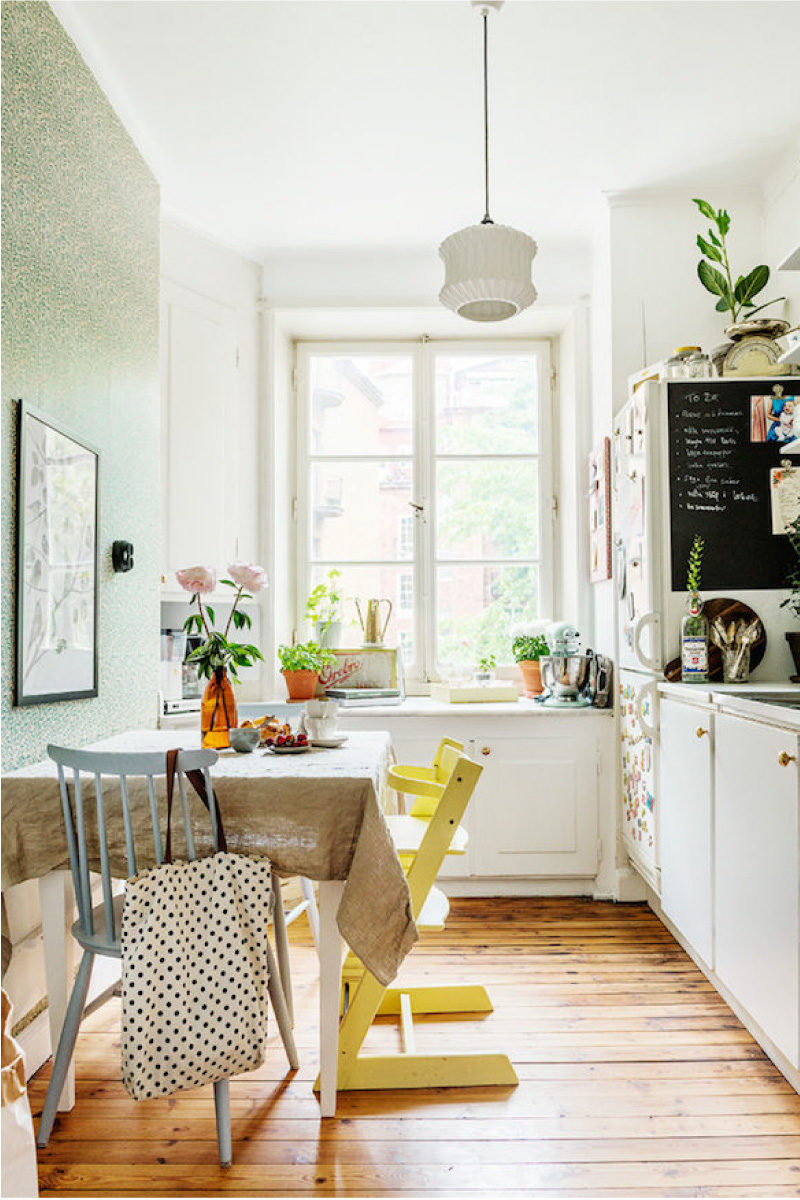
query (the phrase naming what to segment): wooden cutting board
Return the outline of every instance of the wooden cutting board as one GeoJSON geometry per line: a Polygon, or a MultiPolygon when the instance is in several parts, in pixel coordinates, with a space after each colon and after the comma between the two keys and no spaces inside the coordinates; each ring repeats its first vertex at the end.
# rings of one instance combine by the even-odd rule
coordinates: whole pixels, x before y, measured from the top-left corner
{"type": "MultiPolygon", "coordinates": [[[[731,621],[743,621],[750,623],[759,616],[747,605],[737,600],[729,598],[714,598],[706,601],[703,610],[710,624],[717,618],[721,618],[726,625],[731,621]]],[[[723,677],[722,656],[720,650],[713,642],[709,640],[709,680],[721,681],[723,677]]],[[[762,634],[750,647],[750,667],[751,671],[757,667],[763,659],[767,644],[767,639],[762,621],[762,634]]],[[[670,682],[681,682],[681,658],[675,658],[668,663],[664,671],[665,678],[670,682]]]]}

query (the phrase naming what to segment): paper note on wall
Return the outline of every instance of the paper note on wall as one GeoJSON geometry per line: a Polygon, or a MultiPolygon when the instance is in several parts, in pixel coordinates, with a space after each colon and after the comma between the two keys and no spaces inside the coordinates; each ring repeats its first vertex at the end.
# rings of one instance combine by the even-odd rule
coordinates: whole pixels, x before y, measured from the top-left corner
{"type": "Polygon", "coordinates": [[[800,468],[790,467],[771,468],[770,475],[770,489],[772,530],[773,534],[784,534],[788,532],[793,522],[800,514],[800,468]]]}

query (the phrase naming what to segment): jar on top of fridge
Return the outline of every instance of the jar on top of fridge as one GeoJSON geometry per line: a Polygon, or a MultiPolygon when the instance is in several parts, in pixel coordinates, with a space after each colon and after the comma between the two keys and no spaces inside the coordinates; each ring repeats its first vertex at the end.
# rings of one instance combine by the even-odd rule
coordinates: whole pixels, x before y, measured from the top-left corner
{"type": "Polygon", "coordinates": [[[690,355],[686,360],[686,368],[689,378],[694,379],[709,379],[714,377],[714,368],[711,360],[708,354],[699,351],[690,355]]]}
{"type": "Polygon", "coordinates": [[[675,353],[664,362],[664,378],[673,380],[693,378],[689,372],[688,362],[691,357],[701,352],[701,348],[695,345],[690,346],[683,346],[676,348],[675,353]]]}

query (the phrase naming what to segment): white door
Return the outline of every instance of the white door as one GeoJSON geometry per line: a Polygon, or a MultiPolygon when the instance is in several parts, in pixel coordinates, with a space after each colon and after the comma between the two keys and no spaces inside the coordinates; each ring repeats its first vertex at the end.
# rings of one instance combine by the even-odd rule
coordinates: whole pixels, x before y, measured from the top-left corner
{"type": "Polygon", "coordinates": [[[493,737],[472,742],[472,757],[485,768],[472,799],[472,870],[477,877],[506,876],[594,876],[598,866],[597,818],[597,746],[590,738],[543,736],[530,737],[493,737]]]}
{"type": "Polygon", "coordinates": [[[715,720],[715,969],[718,976],[794,1066],[800,1066],[800,936],[798,866],[798,739],[797,734],[722,713],[715,720]]]}
{"type": "Polygon", "coordinates": [[[664,912],[709,967],[713,967],[712,877],[712,829],[713,714],[710,710],[681,703],[671,699],[662,699],[660,704],[659,805],[659,838],[661,877],[661,902],[664,912]]]}
{"type": "Polygon", "coordinates": [[[173,284],[163,284],[162,321],[163,400],[162,405],[162,486],[163,504],[162,571],[167,589],[175,589],[174,570],[199,563],[222,567],[237,554],[238,495],[234,462],[238,447],[250,447],[254,432],[239,426],[236,399],[236,336],[235,313],[232,309],[173,284]]]}

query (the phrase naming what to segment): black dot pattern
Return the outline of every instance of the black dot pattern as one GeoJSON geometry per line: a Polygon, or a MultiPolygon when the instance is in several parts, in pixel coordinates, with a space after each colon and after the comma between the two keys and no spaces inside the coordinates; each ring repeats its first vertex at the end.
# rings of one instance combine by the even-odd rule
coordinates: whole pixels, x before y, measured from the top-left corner
{"type": "Polygon", "coordinates": [[[265,944],[272,903],[271,861],[220,852],[208,858],[157,866],[127,882],[121,932],[122,964],[122,1081],[134,1099],[148,1099],[224,1079],[262,1065],[266,1051],[269,971],[265,944]]]}

